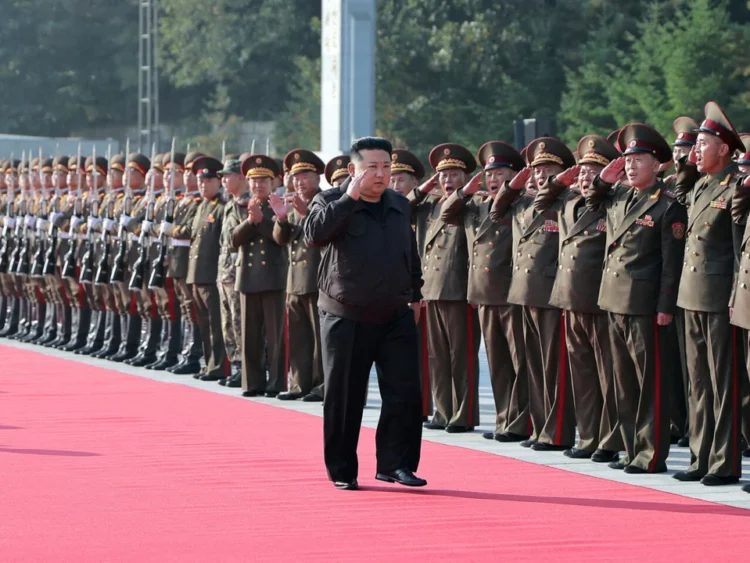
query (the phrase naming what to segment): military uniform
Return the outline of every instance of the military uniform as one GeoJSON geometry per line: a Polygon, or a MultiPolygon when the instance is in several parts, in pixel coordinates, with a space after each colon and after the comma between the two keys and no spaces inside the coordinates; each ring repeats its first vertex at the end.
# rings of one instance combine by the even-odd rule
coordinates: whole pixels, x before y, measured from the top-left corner
{"type": "MultiPolygon", "coordinates": [[[[687,354],[690,379],[690,445],[694,460],[686,473],[677,476],[694,480],[708,477],[720,484],[736,482],[741,474],[740,379],[736,329],[730,326],[729,309],[734,270],[733,225],[731,214],[733,191],[732,178],[738,169],[731,161],[724,169],[704,176],[695,182],[682,178],[676,184],[679,200],[688,207],[687,238],[683,271],[677,303],[685,312],[687,354]]],[[[721,109],[713,101],[705,105],[706,118],[699,128],[699,132],[717,137],[728,146],[730,153],[744,148],[740,139],[721,109]]]]}
{"type": "MultiPolygon", "coordinates": [[[[607,314],[598,307],[597,299],[601,282],[606,240],[606,218],[604,210],[587,210],[584,196],[577,185],[568,190],[551,178],[535,197],[534,207],[541,214],[553,209],[558,213],[559,241],[558,269],[550,296],[550,304],[564,310],[566,356],[569,368],[576,423],[579,437],[575,448],[564,451],[567,456],[575,458],[591,458],[599,463],[613,461],[623,447],[618,420],[607,314]]],[[[611,143],[596,135],[588,135],[578,142],[579,164],[603,168],[620,154],[611,143]]]]}
{"type": "MultiPolygon", "coordinates": [[[[559,226],[557,212],[538,213],[533,206],[534,198],[532,193],[511,189],[507,183],[497,194],[491,210],[492,221],[499,222],[508,216],[512,218],[514,255],[513,272],[508,298],[509,302],[523,307],[524,321],[524,340],[529,381],[529,406],[533,432],[528,441],[521,444],[538,449],[565,449],[572,446],[575,438],[575,423],[570,376],[565,355],[564,317],[561,311],[549,302],[558,269],[559,226]]],[[[564,144],[554,138],[539,138],[527,147],[526,160],[533,167],[552,163],[566,169],[575,163],[573,155],[564,144]]]]}
{"type": "MultiPolygon", "coordinates": [[[[466,232],[462,224],[444,222],[440,217],[447,198],[428,195],[417,189],[409,195],[418,248],[423,259],[422,265],[424,280],[422,292],[424,296],[429,357],[428,361],[435,409],[432,421],[426,424],[427,428],[458,432],[470,431],[479,424],[478,383],[479,372],[478,355],[481,338],[477,310],[467,302],[468,273],[469,260],[466,232]]],[[[454,144],[445,144],[434,148],[430,155],[430,163],[437,172],[458,168],[469,175],[477,166],[474,156],[464,147],[454,144]]]]}
{"type": "Polygon", "coordinates": [[[349,177],[348,165],[350,161],[349,155],[340,155],[330,160],[325,166],[324,173],[326,180],[330,186],[340,185],[349,177]]]}
{"type": "MultiPolygon", "coordinates": [[[[261,202],[262,220],[258,223],[242,222],[233,232],[233,246],[239,249],[235,290],[241,292],[242,320],[242,348],[243,352],[242,373],[243,396],[263,394],[274,397],[287,388],[286,349],[284,335],[285,299],[284,295],[287,273],[287,257],[285,249],[273,240],[274,214],[268,202],[261,202]],[[264,330],[268,353],[268,382],[265,376],[264,330]]],[[[252,155],[243,160],[241,171],[247,177],[273,177],[278,173],[277,164],[272,158],[264,155],[252,155]]]]}
{"type": "MultiPolygon", "coordinates": [[[[211,200],[203,200],[197,210],[192,223],[189,227],[175,227],[171,234],[174,238],[191,239],[190,254],[186,282],[191,287],[196,311],[197,320],[202,338],[204,359],[206,360],[205,373],[193,376],[206,381],[216,381],[230,376],[230,365],[226,353],[222,331],[219,293],[216,284],[218,273],[218,261],[224,212],[224,205],[218,192],[211,200]]],[[[217,173],[222,167],[222,163],[210,157],[202,156],[193,163],[199,177],[218,178],[217,173]]]]}
{"type": "MultiPolygon", "coordinates": [[[[598,176],[586,197],[587,206],[594,211],[605,210],[607,219],[606,256],[598,305],[609,313],[610,335],[617,397],[618,417],[626,452],[625,460],[609,464],[614,468],[624,468],[629,473],[654,473],[666,471],[666,460],[669,449],[669,398],[659,350],[660,335],[657,325],[657,313],[674,315],[683,253],[684,209],[665,189],[660,179],[648,188],[637,190],[621,183],[607,184],[598,176]]],[[[670,147],[658,132],[645,125],[631,123],[620,131],[618,144],[626,148],[624,154],[649,154],[662,163],[671,159],[670,147]]]]}
{"type": "MultiPolygon", "coordinates": [[[[321,251],[304,243],[303,226],[306,214],[301,215],[289,205],[290,209],[285,220],[275,219],[272,238],[279,245],[288,249],[288,270],[286,286],[287,353],[290,376],[288,393],[280,394],[279,398],[291,399],[302,398],[307,401],[322,400],[324,393],[319,314],[317,305],[318,297],[317,277],[321,251]]],[[[292,176],[301,172],[313,172],[319,175],[324,172],[324,164],[313,152],[305,150],[293,150],[285,156],[284,165],[292,176]]],[[[312,196],[306,204],[312,203],[312,196]]]]}
{"type": "MultiPolygon", "coordinates": [[[[530,422],[528,408],[528,379],[523,338],[523,312],[521,307],[509,304],[507,298],[511,280],[513,240],[511,218],[505,218],[499,223],[494,223],[489,216],[493,198],[487,191],[471,196],[459,189],[448,197],[442,208],[441,220],[449,224],[463,222],[469,250],[468,303],[478,307],[481,330],[484,337],[496,413],[494,431],[486,436],[501,441],[516,441],[528,438],[530,422]]],[[[524,160],[514,148],[500,141],[491,141],[479,148],[478,159],[485,172],[499,167],[508,167],[517,172],[525,166],[524,160]]]]}

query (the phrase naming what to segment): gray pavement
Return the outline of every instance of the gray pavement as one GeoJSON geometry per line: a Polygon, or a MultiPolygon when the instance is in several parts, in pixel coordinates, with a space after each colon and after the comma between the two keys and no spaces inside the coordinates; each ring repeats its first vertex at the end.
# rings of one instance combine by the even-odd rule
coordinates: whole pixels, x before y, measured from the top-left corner
{"type": "MultiPolygon", "coordinates": [[[[653,475],[633,475],[610,469],[604,464],[598,464],[585,460],[570,459],[558,452],[538,452],[523,448],[516,444],[505,444],[483,439],[480,433],[494,430],[494,406],[485,353],[483,348],[480,354],[480,408],[481,426],[469,434],[450,434],[440,431],[424,430],[423,440],[475,450],[589,476],[653,489],[692,498],[750,510],[750,494],[741,491],[741,485],[750,482],[750,458],[743,459],[743,481],[738,485],[719,487],[706,487],[698,483],[684,483],[674,480],[671,476],[677,471],[688,468],[690,458],[689,449],[672,446],[667,462],[669,469],[668,473],[653,475]]],[[[198,381],[189,376],[179,376],[164,372],[156,372],[115,363],[71,354],[38,346],[24,344],[2,339],[0,344],[28,350],[163,382],[185,385],[207,391],[235,397],[239,400],[247,401],[251,400],[322,417],[322,403],[306,403],[299,401],[282,401],[267,398],[247,399],[241,397],[238,389],[227,389],[217,384],[198,381]]],[[[380,399],[374,369],[371,375],[368,401],[363,418],[363,425],[372,428],[376,427],[380,411],[380,399]]]]}

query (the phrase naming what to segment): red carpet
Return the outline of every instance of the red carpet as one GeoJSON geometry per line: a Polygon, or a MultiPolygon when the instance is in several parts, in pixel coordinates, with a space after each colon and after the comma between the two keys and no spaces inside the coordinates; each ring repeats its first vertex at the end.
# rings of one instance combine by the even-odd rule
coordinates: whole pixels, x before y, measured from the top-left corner
{"type": "Polygon", "coordinates": [[[431,482],[427,489],[411,490],[374,481],[373,430],[362,430],[360,483],[366,490],[355,492],[336,491],[326,480],[322,462],[321,419],[258,403],[175,385],[165,384],[0,345],[0,561],[12,561],[522,561],[735,561],[750,538],[750,512],[583,476],[456,447],[425,443],[420,473],[431,482]]]}

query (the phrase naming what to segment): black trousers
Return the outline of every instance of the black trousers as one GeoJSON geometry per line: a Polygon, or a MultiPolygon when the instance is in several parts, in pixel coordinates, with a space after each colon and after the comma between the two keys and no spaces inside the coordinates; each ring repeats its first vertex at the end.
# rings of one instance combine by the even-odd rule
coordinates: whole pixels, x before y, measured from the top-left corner
{"type": "Polygon", "coordinates": [[[358,477],[357,448],[370,371],[374,362],[378,368],[378,380],[382,402],[381,412],[376,434],[377,472],[389,472],[398,469],[416,470],[420,459],[422,424],[422,402],[418,363],[418,338],[412,310],[406,309],[386,324],[358,323],[319,310],[325,387],[324,416],[324,457],[329,478],[333,481],[350,481],[358,477]]]}

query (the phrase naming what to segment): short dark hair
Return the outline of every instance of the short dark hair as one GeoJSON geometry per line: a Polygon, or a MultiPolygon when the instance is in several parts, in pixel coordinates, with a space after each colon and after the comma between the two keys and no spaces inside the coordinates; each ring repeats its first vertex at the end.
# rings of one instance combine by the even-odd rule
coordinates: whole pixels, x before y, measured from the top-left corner
{"type": "Polygon", "coordinates": [[[380,137],[373,137],[370,136],[357,139],[352,143],[350,150],[350,157],[352,161],[359,161],[363,160],[361,153],[361,151],[368,150],[381,150],[386,152],[391,156],[393,151],[392,144],[387,140],[380,137]]]}

